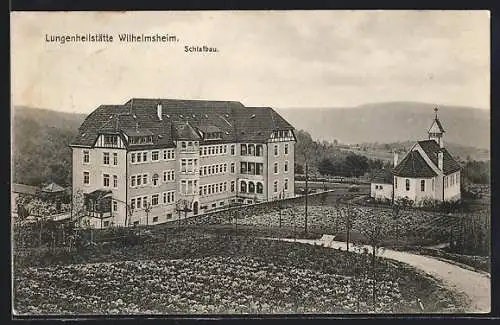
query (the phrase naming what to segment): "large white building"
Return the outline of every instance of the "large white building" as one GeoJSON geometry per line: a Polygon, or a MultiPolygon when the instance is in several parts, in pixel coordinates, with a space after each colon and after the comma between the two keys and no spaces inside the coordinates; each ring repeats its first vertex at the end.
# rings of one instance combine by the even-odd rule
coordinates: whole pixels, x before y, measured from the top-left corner
{"type": "Polygon", "coordinates": [[[132,99],[123,105],[101,105],[87,117],[79,129],[79,134],[71,145],[73,153],[73,194],[84,193],[87,218],[95,228],[113,225],[153,224],[203,213],[238,203],[248,204],[294,196],[294,145],[296,141],[293,127],[270,107],[245,107],[240,102],[157,99],[132,99]]]}
{"type": "Polygon", "coordinates": [[[403,198],[411,200],[418,205],[424,200],[442,201],[456,201],[461,198],[460,185],[460,177],[461,167],[445,148],[443,138],[445,131],[438,117],[437,108],[435,110],[435,117],[428,131],[428,139],[416,142],[400,161],[396,153],[394,157],[394,168],[392,172],[393,177],[392,184],[376,184],[372,184],[372,197],[383,199],[390,199],[396,201],[403,198]],[[391,185],[391,191],[387,189],[387,185],[391,185]],[[386,190],[381,192],[385,185],[386,190]]]}

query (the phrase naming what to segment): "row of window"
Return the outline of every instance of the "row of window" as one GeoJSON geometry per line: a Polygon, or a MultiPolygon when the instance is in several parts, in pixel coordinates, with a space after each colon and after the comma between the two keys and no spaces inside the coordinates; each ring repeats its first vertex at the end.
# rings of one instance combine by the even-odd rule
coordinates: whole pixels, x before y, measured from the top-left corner
{"type": "Polygon", "coordinates": [[[132,175],[131,178],[130,187],[134,188],[135,187],[144,186],[148,184],[148,174],[139,174],[137,175],[132,175]]]}
{"type": "MultiPolygon", "coordinates": [[[[221,183],[203,185],[199,187],[199,195],[202,196],[210,195],[215,194],[222,193],[227,191],[227,182],[219,182],[221,183]]],[[[232,185],[233,191],[234,193],[234,181],[232,181],[232,185]]]]}
{"type": "Polygon", "coordinates": [[[445,176],[444,181],[444,188],[446,188],[454,186],[455,184],[459,184],[459,174],[457,173],[458,174],[448,175],[450,176],[445,176]]]}
{"type": "Polygon", "coordinates": [[[197,150],[196,147],[198,147],[199,143],[198,141],[181,141],[181,152],[193,152],[197,150]]]}
{"type": "Polygon", "coordinates": [[[259,144],[260,145],[248,144],[241,144],[240,147],[240,152],[242,156],[263,156],[263,146],[259,144]]]}
{"type": "MultiPolygon", "coordinates": [[[[227,145],[211,145],[209,146],[201,146],[199,152],[200,150],[200,156],[209,156],[222,155],[227,154],[227,145]]],[[[234,145],[232,145],[231,148],[232,153],[234,156],[234,145]]]]}
{"type": "MultiPolygon", "coordinates": [[[[160,161],[160,158],[162,158],[162,160],[175,160],[175,149],[164,149],[164,151],[163,149],[160,157],[160,153],[160,150],[157,150],[151,151],[151,161],[154,162],[160,161]]],[[[149,155],[149,151],[145,151],[141,152],[134,152],[130,154],[130,161],[135,164],[148,162],[149,155]]]]}
{"type": "Polygon", "coordinates": [[[252,193],[263,194],[263,185],[261,182],[257,182],[255,183],[252,181],[240,181],[240,193],[252,193]]]}
{"type": "Polygon", "coordinates": [[[194,173],[196,168],[198,165],[198,159],[181,159],[181,172],[184,173],[194,173]]]}
{"type": "Polygon", "coordinates": [[[151,207],[156,206],[160,204],[170,204],[175,202],[175,191],[169,191],[167,192],[159,193],[151,195],[150,202],[149,200],[149,196],[144,196],[136,197],[131,199],[130,207],[132,210],[151,207]],[[151,203],[149,206],[149,202],[151,203]]]}
{"type": "MultiPolygon", "coordinates": [[[[200,167],[199,174],[201,176],[208,176],[220,174],[228,172],[227,171],[227,163],[223,163],[225,164],[217,164],[204,166],[200,167]]],[[[231,166],[232,171],[234,174],[234,163],[232,163],[231,166]]]]}
{"type": "MultiPolygon", "coordinates": [[[[279,172],[279,166],[278,162],[275,162],[274,165],[274,169],[273,167],[274,174],[278,174],[279,172]]],[[[284,164],[283,168],[283,172],[286,173],[288,172],[288,161],[285,161],[284,164]]]]}
{"type": "Polygon", "coordinates": [[[263,163],[244,162],[240,162],[240,172],[241,174],[258,175],[263,175],[264,168],[263,163]]]}
{"type": "MultiPolygon", "coordinates": [[[[426,180],[422,179],[421,181],[420,179],[420,190],[421,192],[425,192],[426,190],[426,180]]],[[[406,191],[410,191],[410,179],[405,179],[405,189],[406,191]]],[[[395,182],[394,184],[396,190],[398,187],[398,178],[395,178],[395,182]]],[[[434,179],[431,180],[432,186],[432,190],[435,190],[434,179]]],[[[380,190],[382,187],[383,186],[380,186],[380,190]]]]}
{"type": "MultiPolygon", "coordinates": [[[[111,153],[109,152],[103,152],[103,164],[106,165],[111,165],[111,153]]],[[[90,162],[90,151],[88,150],[84,150],[83,153],[83,163],[85,164],[89,164],[90,162]]],[[[114,166],[118,165],[118,153],[112,153],[112,163],[114,166]]]]}
{"type": "Polygon", "coordinates": [[[196,180],[181,180],[180,185],[180,193],[183,194],[187,195],[196,194],[196,190],[194,190],[198,188],[198,181],[196,180]]]}
{"type": "MultiPolygon", "coordinates": [[[[103,187],[110,187],[117,188],[118,186],[118,177],[117,175],[103,174],[103,187]]],[[[84,170],[83,175],[83,184],[88,185],[90,184],[90,172],[84,170]]]]}

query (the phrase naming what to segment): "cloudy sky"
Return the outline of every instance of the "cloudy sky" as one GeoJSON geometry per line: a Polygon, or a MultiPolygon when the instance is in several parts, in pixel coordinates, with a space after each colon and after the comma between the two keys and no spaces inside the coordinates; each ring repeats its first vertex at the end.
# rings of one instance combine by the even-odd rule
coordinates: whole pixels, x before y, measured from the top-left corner
{"type": "Polygon", "coordinates": [[[490,48],[489,13],[485,11],[287,11],[281,12],[137,12],[115,13],[13,13],[11,18],[12,104],[88,113],[101,104],[121,104],[134,97],[237,100],[248,106],[299,107],[341,107],[388,101],[419,101],[437,104],[449,104],[489,109],[490,85],[490,48]],[[114,43],[73,43],[63,44],[46,42],[46,36],[75,34],[106,33],[114,36],[114,43]],[[118,33],[155,33],[175,35],[181,40],[176,43],[119,43],[118,33]],[[220,53],[184,53],[184,45],[206,45],[219,48],[220,53]]]}

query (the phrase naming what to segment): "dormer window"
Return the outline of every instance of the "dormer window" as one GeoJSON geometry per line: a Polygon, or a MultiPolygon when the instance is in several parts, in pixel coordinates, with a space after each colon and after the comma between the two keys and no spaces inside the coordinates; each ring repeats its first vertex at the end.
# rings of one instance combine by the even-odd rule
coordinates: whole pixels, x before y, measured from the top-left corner
{"type": "Polygon", "coordinates": [[[205,140],[218,140],[222,139],[222,132],[207,132],[205,135],[205,140]]]}
{"type": "Polygon", "coordinates": [[[118,143],[118,135],[104,135],[104,145],[117,145],[118,143]]]}
{"type": "Polygon", "coordinates": [[[153,142],[153,136],[130,136],[129,139],[129,144],[152,144],[153,142]]]}

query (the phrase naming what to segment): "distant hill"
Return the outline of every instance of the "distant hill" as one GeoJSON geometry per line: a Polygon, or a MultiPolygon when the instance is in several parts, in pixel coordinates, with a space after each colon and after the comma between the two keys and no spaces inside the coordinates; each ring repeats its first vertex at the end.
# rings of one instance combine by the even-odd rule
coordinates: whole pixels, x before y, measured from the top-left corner
{"type": "Polygon", "coordinates": [[[12,109],[12,148],[13,170],[13,182],[38,186],[43,182],[53,181],[61,185],[71,185],[71,151],[69,145],[86,115],[81,114],[66,113],[48,110],[17,106],[12,109]]]}
{"type": "MultiPolygon", "coordinates": [[[[434,114],[433,109],[435,105],[426,103],[408,102],[389,102],[363,105],[355,107],[343,108],[277,108],[278,112],[298,129],[308,130],[313,138],[331,141],[337,140],[342,143],[354,144],[372,142],[385,143],[413,141],[426,138],[428,129],[431,125],[434,114]]],[[[490,111],[466,107],[439,105],[439,116],[446,131],[445,138],[445,143],[453,143],[470,147],[490,149],[490,111]]]]}

